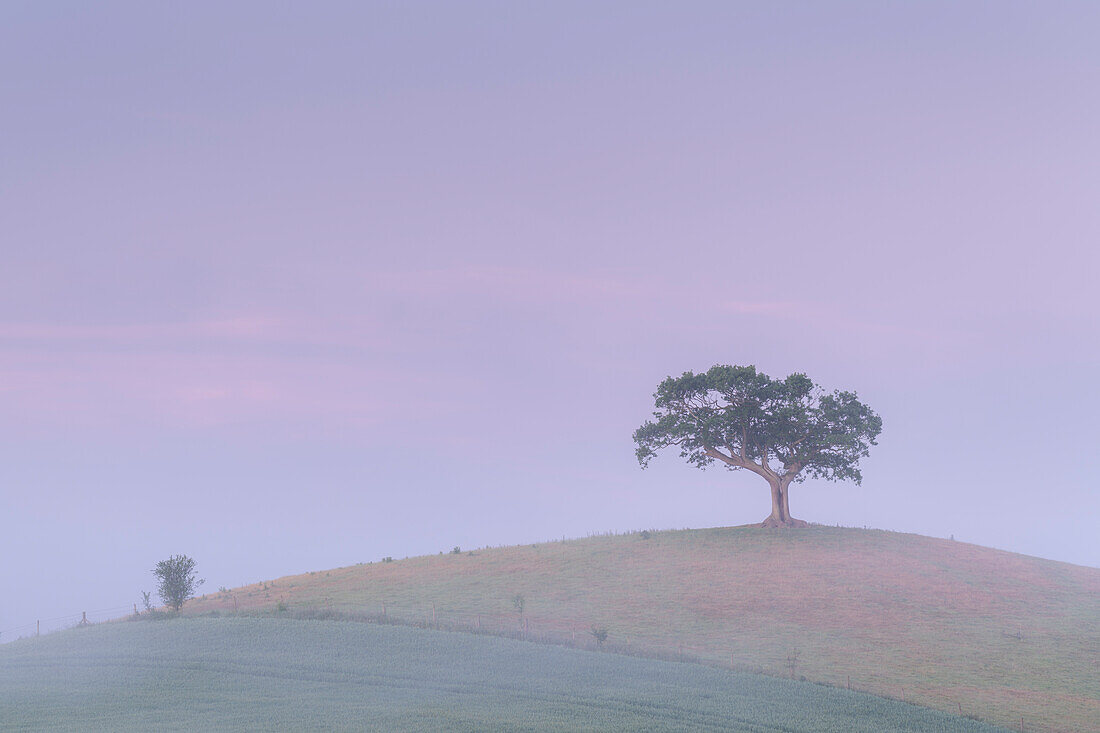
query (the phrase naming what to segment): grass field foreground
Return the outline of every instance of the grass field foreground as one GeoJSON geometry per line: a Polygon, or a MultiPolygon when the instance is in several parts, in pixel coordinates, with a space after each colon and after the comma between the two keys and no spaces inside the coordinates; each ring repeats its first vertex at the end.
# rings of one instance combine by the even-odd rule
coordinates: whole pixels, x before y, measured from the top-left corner
{"type": "Polygon", "coordinates": [[[240,730],[625,731],[699,731],[881,733],[898,732],[993,733],[995,727],[907,704],[848,691],[691,664],[681,664],[533,644],[513,640],[386,625],[265,618],[173,619],[97,625],[15,642],[0,649],[0,731],[240,730]]]}

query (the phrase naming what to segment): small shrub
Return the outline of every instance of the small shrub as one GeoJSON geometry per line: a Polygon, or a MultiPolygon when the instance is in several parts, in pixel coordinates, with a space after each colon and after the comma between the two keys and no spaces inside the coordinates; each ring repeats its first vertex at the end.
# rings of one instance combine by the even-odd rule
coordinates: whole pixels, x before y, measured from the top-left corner
{"type": "Polygon", "coordinates": [[[512,602],[514,608],[518,614],[522,615],[524,611],[525,607],[525,598],[523,594],[517,594],[513,596],[512,602]]]}
{"type": "Polygon", "coordinates": [[[142,591],[143,601],[143,607],[146,612],[151,612],[153,608],[151,600],[151,593],[147,591],[142,591]]]}
{"type": "Polygon", "coordinates": [[[288,609],[287,604],[283,600],[279,600],[276,607],[276,612],[281,613],[285,613],[288,609]]]}
{"type": "Polygon", "coordinates": [[[165,605],[178,612],[185,602],[194,597],[195,589],[205,581],[196,577],[194,572],[195,561],[185,555],[177,555],[158,563],[152,572],[159,581],[158,592],[165,605]]]}
{"type": "Polygon", "coordinates": [[[648,530],[644,530],[640,532],[640,538],[644,540],[650,539],[651,535],[651,534],[648,530]]]}
{"type": "Polygon", "coordinates": [[[794,679],[796,675],[796,668],[800,660],[800,651],[797,649],[792,649],[787,656],[787,662],[790,678],[794,679]]]}
{"type": "Polygon", "coordinates": [[[590,631],[591,634],[595,640],[598,648],[602,648],[603,644],[607,641],[609,635],[609,631],[607,627],[597,626],[593,626],[590,631]]]}
{"type": "Polygon", "coordinates": [[[454,554],[456,555],[461,554],[461,550],[459,546],[455,546],[450,552],[450,554],[454,554]]]}
{"type": "Polygon", "coordinates": [[[393,557],[391,556],[387,556],[383,558],[382,557],[382,562],[385,563],[392,563],[393,561],[393,557]]]}

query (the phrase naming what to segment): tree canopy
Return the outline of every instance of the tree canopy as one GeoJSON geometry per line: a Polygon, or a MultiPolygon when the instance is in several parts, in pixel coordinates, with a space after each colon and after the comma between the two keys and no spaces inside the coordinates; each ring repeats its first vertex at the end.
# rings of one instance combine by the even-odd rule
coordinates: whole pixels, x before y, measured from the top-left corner
{"type": "Polygon", "coordinates": [[[790,517],[788,494],[790,484],[812,478],[861,482],[860,459],[867,456],[881,430],[881,419],[851,391],[825,392],[803,373],[794,373],[783,379],[772,378],[751,366],[716,365],[703,374],[688,372],[677,378],[669,377],[660,383],[656,393],[653,417],[634,432],[638,461],[644,469],[660,449],[677,445],[683,458],[703,470],[717,460],[731,470],[748,470],[765,478],[772,490],[772,514],[763,522],[764,526],[800,526],[806,523],[790,517]]]}
{"type": "Polygon", "coordinates": [[[186,601],[193,597],[195,589],[205,581],[197,579],[194,571],[196,563],[193,559],[185,555],[175,555],[166,560],[159,561],[152,572],[158,580],[158,593],[165,605],[178,612],[186,601]]]}

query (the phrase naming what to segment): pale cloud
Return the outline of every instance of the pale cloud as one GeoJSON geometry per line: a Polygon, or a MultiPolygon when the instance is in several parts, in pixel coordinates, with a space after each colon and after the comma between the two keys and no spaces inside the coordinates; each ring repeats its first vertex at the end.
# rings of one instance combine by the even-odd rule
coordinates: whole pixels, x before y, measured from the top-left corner
{"type": "Polygon", "coordinates": [[[880,338],[887,342],[893,341],[920,342],[928,344],[944,344],[955,341],[960,341],[966,336],[961,330],[944,328],[941,324],[934,328],[896,319],[889,320],[885,319],[874,320],[871,316],[874,309],[869,307],[856,310],[832,303],[790,300],[768,302],[716,301],[715,307],[725,312],[734,314],[800,322],[825,332],[849,335],[856,334],[880,338]]]}
{"type": "Polygon", "coordinates": [[[642,296],[651,284],[614,275],[603,276],[573,272],[558,272],[533,268],[494,266],[461,266],[452,268],[394,271],[367,274],[365,278],[372,287],[387,292],[430,298],[443,296],[489,294],[508,297],[519,301],[538,302],[565,300],[593,300],[642,296]]]}
{"type": "Polygon", "coordinates": [[[82,324],[35,322],[0,322],[0,341],[73,342],[95,342],[108,343],[217,337],[224,338],[274,338],[287,334],[287,323],[271,317],[240,316],[199,321],[126,324],[111,323],[93,324],[82,324]]]}
{"type": "Polygon", "coordinates": [[[790,301],[766,301],[758,302],[736,301],[718,301],[718,307],[725,311],[740,314],[773,316],[794,318],[807,316],[808,311],[806,305],[790,301]]]}
{"type": "Polygon", "coordinates": [[[307,421],[345,425],[368,425],[390,420],[410,422],[479,409],[496,384],[536,370],[543,378],[585,381],[589,374],[622,372],[624,362],[671,370],[669,349],[687,350],[674,361],[693,368],[711,359],[776,364],[779,369],[804,369],[818,354],[848,351],[864,366],[898,370],[950,368],[976,356],[966,331],[899,319],[872,309],[794,299],[729,298],[725,289],[700,289],[691,280],[665,274],[570,272],[509,266],[465,266],[343,273],[332,288],[315,288],[315,300],[268,304],[268,310],[229,312],[201,319],[143,323],[0,322],[0,407],[28,422],[43,424],[162,424],[206,426],[252,421],[307,421]]]}
{"type": "Polygon", "coordinates": [[[445,375],[429,382],[424,375],[370,360],[350,360],[321,354],[295,358],[260,352],[239,352],[216,344],[201,348],[167,347],[160,341],[155,349],[136,340],[126,349],[95,348],[82,341],[61,349],[55,340],[46,348],[0,348],[0,410],[25,425],[106,426],[129,430],[152,424],[198,427],[238,423],[242,421],[330,420],[343,424],[369,424],[390,419],[401,409],[446,409],[445,388],[452,381],[445,375]]]}

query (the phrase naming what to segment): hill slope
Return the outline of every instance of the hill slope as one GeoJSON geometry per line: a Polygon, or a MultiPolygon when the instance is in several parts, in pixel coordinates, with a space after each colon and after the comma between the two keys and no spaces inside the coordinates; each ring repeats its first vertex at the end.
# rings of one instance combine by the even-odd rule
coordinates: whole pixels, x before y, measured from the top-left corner
{"type": "Polygon", "coordinates": [[[688,664],[678,664],[412,628],[342,622],[244,618],[222,619],[203,618],[101,625],[13,643],[0,650],[0,730],[569,730],[681,730],[879,733],[887,731],[993,733],[992,726],[864,694],[688,664]]]}
{"type": "Polygon", "coordinates": [[[860,689],[1023,729],[1100,731],[1100,571],[956,542],[890,532],[823,527],[791,531],[738,527],[607,536],[366,564],[284,578],[205,597],[188,605],[191,614],[221,610],[328,609],[350,613],[381,614],[440,625],[526,630],[531,636],[580,645],[591,644],[590,626],[606,626],[611,644],[627,649],[805,678],[860,689]],[[513,603],[523,596],[522,616],[513,603]]]}

